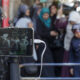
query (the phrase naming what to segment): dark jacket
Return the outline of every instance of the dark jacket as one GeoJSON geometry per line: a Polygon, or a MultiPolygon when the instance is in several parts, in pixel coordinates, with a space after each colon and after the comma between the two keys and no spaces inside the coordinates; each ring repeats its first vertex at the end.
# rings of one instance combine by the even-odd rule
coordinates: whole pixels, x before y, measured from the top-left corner
{"type": "Polygon", "coordinates": [[[54,25],[55,24],[57,15],[55,14],[54,16],[50,16],[51,19],[51,23],[54,25]]]}
{"type": "Polygon", "coordinates": [[[50,34],[50,32],[54,30],[54,31],[58,32],[58,30],[53,26],[55,25],[51,25],[50,29],[49,27],[48,29],[43,22],[38,18],[37,21],[37,32],[41,38],[43,40],[48,43],[52,43],[52,42],[55,38],[56,37],[52,37],[50,34]]]}
{"type": "Polygon", "coordinates": [[[70,53],[70,62],[74,63],[78,63],[79,62],[80,64],[80,39],[74,37],[72,40],[71,44],[70,53]]]}

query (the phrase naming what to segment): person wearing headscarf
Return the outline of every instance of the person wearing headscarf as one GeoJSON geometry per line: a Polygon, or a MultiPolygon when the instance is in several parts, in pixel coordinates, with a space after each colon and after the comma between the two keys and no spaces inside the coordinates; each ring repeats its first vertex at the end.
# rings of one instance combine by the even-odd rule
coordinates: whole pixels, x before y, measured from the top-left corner
{"type": "Polygon", "coordinates": [[[80,24],[80,14],[78,12],[74,11],[72,11],[69,16],[69,23],[66,30],[66,34],[64,43],[64,47],[66,51],[69,51],[70,47],[71,39],[73,38],[72,25],[76,24],[80,24]]]}
{"type": "MultiPolygon", "coordinates": [[[[66,33],[64,41],[64,50],[65,48],[64,56],[64,60],[65,64],[67,62],[69,62],[69,53],[71,41],[74,35],[72,31],[72,26],[76,24],[80,24],[80,14],[78,12],[74,11],[72,11],[69,15],[68,24],[66,29],[66,33]]],[[[62,72],[62,76],[65,77],[69,77],[70,75],[69,71],[69,67],[63,67],[62,72]],[[66,70],[67,70],[67,71],[66,72],[66,70]]]]}
{"type": "MultiPolygon", "coordinates": [[[[31,19],[30,19],[30,10],[29,10],[29,7],[27,5],[21,5],[19,9],[19,15],[21,15],[21,16],[19,17],[19,20],[17,21],[16,26],[15,26],[16,28],[24,28],[27,29],[27,28],[33,28],[33,25],[31,19]],[[22,14],[22,15],[21,14],[22,14]]],[[[29,76],[33,74],[33,75],[37,73],[38,67],[37,66],[29,66],[29,67],[24,67],[24,68],[21,68],[21,73],[22,73],[22,76],[25,76],[26,75],[26,76],[29,76]]],[[[33,55],[31,57],[28,57],[26,58],[26,57],[20,58],[20,64],[33,63],[36,61],[37,57],[36,57],[36,50],[35,50],[35,47],[33,48],[33,55]]]]}
{"type": "Polygon", "coordinates": [[[51,23],[51,17],[50,19],[49,14],[50,12],[48,8],[42,8],[41,12],[40,13],[39,17],[37,21],[37,31],[38,33],[45,42],[48,43],[49,47],[51,45],[49,45],[52,40],[50,39],[53,39],[57,34],[58,36],[58,33],[56,29],[51,23]],[[44,33],[43,34],[43,32],[44,32],[44,33]],[[51,41],[50,42],[50,40],[51,40],[51,41]]]}
{"type": "MultiPolygon", "coordinates": [[[[42,8],[41,12],[40,13],[39,18],[37,20],[37,31],[38,35],[42,38],[41,39],[45,41],[51,52],[52,53],[46,53],[47,56],[46,57],[48,58],[48,54],[49,56],[52,55],[52,57],[50,59],[52,58],[53,60],[53,64],[54,62],[54,52],[52,51],[54,46],[54,42],[53,44],[54,40],[54,37],[55,39],[58,34],[58,33],[57,29],[51,24],[51,19],[49,15],[50,14],[50,10],[47,8],[42,8]]],[[[48,60],[48,59],[47,59],[47,60],[48,60]]]]}
{"type": "Polygon", "coordinates": [[[30,10],[28,6],[23,4],[22,4],[19,9],[18,16],[19,14],[19,17],[17,21],[16,20],[16,25],[15,26],[19,28],[23,28],[22,27],[24,28],[33,27],[33,26],[30,16],[30,10]]]}

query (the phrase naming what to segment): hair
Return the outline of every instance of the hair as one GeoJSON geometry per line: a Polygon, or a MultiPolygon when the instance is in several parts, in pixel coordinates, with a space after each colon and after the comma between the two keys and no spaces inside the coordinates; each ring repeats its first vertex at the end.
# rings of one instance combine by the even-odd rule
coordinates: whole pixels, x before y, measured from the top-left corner
{"type": "Polygon", "coordinates": [[[52,6],[55,6],[58,10],[58,3],[57,2],[53,2],[49,8],[50,10],[52,6]]]}
{"type": "Polygon", "coordinates": [[[36,0],[33,1],[36,2],[36,0]]]}
{"type": "Polygon", "coordinates": [[[37,5],[43,7],[43,5],[44,4],[40,3],[37,5]]]}

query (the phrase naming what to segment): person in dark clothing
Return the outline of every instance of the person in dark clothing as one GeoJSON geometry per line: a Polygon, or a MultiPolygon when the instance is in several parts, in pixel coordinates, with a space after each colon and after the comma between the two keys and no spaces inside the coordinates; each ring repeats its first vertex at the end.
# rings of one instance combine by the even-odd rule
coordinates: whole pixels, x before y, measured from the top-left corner
{"type": "MultiPolygon", "coordinates": [[[[54,60],[54,54],[51,49],[54,49],[52,48],[56,45],[54,45],[54,40],[58,34],[58,32],[56,28],[51,24],[51,20],[49,16],[50,11],[49,10],[48,8],[43,8],[41,11],[40,15],[37,21],[37,32],[41,38],[41,39],[45,41],[52,53],[53,58],[52,56],[53,60],[54,60]]],[[[48,60],[48,56],[46,56],[47,58],[48,60]]],[[[50,54],[50,53],[49,52],[49,54],[50,54]]]]}
{"type": "Polygon", "coordinates": [[[41,38],[43,40],[49,45],[47,46],[51,46],[52,43],[54,39],[58,34],[57,29],[51,24],[51,20],[49,16],[49,9],[47,8],[43,8],[41,11],[40,15],[37,21],[37,31],[41,38]],[[44,32],[44,33],[43,34],[43,32],[44,32]]]}
{"type": "MultiPolygon", "coordinates": [[[[80,24],[77,24],[73,26],[72,30],[74,34],[74,36],[71,42],[71,46],[70,50],[69,61],[71,63],[80,63],[80,24]]],[[[73,66],[72,68],[71,66],[70,72],[72,76],[76,77],[80,77],[80,66],[73,66]]]]}
{"type": "Polygon", "coordinates": [[[54,3],[49,7],[50,11],[50,15],[52,23],[53,24],[54,24],[57,16],[58,4],[56,2],[54,3]]]}
{"type": "Polygon", "coordinates": [[[38,7],[40,3],[40,0],[35,0],[35,1],[34,5],[30,8],[31,13],[31,17],[32,19],[34,15],[36,10],[37,10],[38,7]]]}
{"type": "MultiPolygon", "coordinates": [[[[41,77],[54,77],[55,75],[54,71],[54,67],[50,66],[43,66],[42,73],[41,77]]],[[[52,53],[48,46],[47,47],[45,53],[44,52],[43,64],[46,63],[54,63],[54,62],[53,58],[52,53]]],[[[42,52],[44,48],[44,45],[42,44],[40,44],[35,46],[38,46],[37,51],[37,55],[38,59],[37,63],[41,63],[41,58],[42,52]]],[[[36,31],[35,35],[35,39],[41,39],[41,38],[36,31]]]]}
{"type": "MultiPolygon", "coordinates": [[[[54,48],[50,49],[52,50],[53,53],[54,51],[54,59],[55,63],[63,63],[64,47],[63,48],[64,44],[64,35],[67,23],[67,22],[64,15],[63,14],[63,10],[61,5],[61,7],[58,11],[58,7],[57,6],[59,5],[55,4],[52,4],[50,8],[51,10],[51,15],[52,15],[54,16],[51,16],[52,22],[52,23],[59,32],[59,34],[58,34],[56,39],[55,37],[54,43],[55,41],[55,45],[54,48]]],[[[60,77],[61,75],[61,73],[62,67],[56,66],[55,68],[56,76],[60,77]]]]}
{"type": "MultiPolygon", "coordinates": [[[[39,48],[40,51],[37,52],[37,55],[40,55],[40,56],[38,56],[38,60],[35,60],[33,56],[32,57],[24,58],[20,58],[21,60],[20,61],[22,62],[19,62],[23,64],[26,63],[24,64],[29,63],[34,63],[34,65],[32,66],[22,68],[22,76],[31,76],[29,77],[34,76],[38,76],[39,73],[36,71],[38,71],[38,67],[34,66],[35,64],[35,63],[39,62],[40,64],[41,60],[41,57],[40,58],[41,54],[43,52],[41,52],[44,47],[43,46],[42,44],[39,48]]],[[[32,21],[30,20],[28,15],[25,15],[21,18],[20,19],[16,24],[16,27],[20,28],[22,27],[23,28],[28,28],[29,26],[27,24],[32,21]],[[25,24],[22,24],[23,23],[25,24]],[[20,27],[18,27],[18,26],[19,26],[20,27]]],[[[46,77],[54,76],[54,71],[53,73],[54,69],[52,68],[50,68],[48,72],[48,70],[47,67],[43,67],[42,77],[43,76],[48,76],[46,77]]],[[[44,58],[44,62],[50,62],[54,60],[51,58],[53,56],[49,55],[51,56],[50,59],[47,60],[46,58],[49,52],[51,55],[51,53],[48,48],[47,46],[47,49],[45,53],[47,53],[43,56],[46,56],[44,58]]],[[[36,32],[33,32],[36,34],[34,35],[35,37],[33,38],[38,39],[36,38],[40,39],[40,38],[36,32]]],[[[29,8],[25,7],[25,5],[21,7],[25,8],[26,11],[23,10],[23,12],[28,13],[26,12],[28,9],[29,8]]],[[[34,53],[33,52],[33,54],[34,54],[34,53]]]]}
{"type": "Polygon", "coordinates": [[[38,16],[40,15],[40,12],[42,8],[43,7],[41,3],[39,4],[38,5],[38,6],[36,10],[35,9],[34,14],[32,18],[33,23],[34,27],[35,32],[36,31],[37,23],[38,16]]]}

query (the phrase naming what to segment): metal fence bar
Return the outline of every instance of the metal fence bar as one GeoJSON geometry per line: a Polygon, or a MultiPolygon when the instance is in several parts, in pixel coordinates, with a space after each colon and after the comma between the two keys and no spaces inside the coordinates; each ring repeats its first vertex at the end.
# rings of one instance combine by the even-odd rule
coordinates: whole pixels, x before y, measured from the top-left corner
{"type": "MultiPolygon", "coordinates": [[[[80,63],[43,63],[43,66],[80,66],[80,63]]],[[[19,65],[26,66],[34,66],[32,65],[37,66],[41,66],[41,64],[39,63],[34,63],[36,64],[32,63],[27,63],[29,64],[25,63],[27,64],[21,64],[19,65]]]]}
{"type": "MultiPolygon", "coordinates": [[[[47,77],[41,77],[40,79],[37,77],[21,77],[21,80],[80,80],[80,77],[75,77],[77,78],[73,77],[61,77],[55,78],[57,77],[49,77],[51,78],[47,77]]],[[[80,66],[80,63],[43,63],[43,66],[80,66]]],[[[34,63],[36,64],[32,63],[28,63],[24,64],[19,64],[23,66],[23,67],[28,66],[34,66],[32,65],[37,66],[41,66],[41,64],[39,63],[34,63]]]]}
{"type": "MultiPolygon", "coordinates": [[[[52,78],[44,77],[39,79],[42,80],[80,80],[80,78],[73,78],[75,77],[72,78],[68,77],[62,78],[63,77],[55,78],[50,77],[52,78]]],[[[31,79],[32,80],[34,79],[34,80],[39,78],[37,77],[29,78],[31,77],[27,78],[29,77],[24,77],[20,79],[24,80],[28,79],[29,80],[31,79]]]]}

